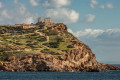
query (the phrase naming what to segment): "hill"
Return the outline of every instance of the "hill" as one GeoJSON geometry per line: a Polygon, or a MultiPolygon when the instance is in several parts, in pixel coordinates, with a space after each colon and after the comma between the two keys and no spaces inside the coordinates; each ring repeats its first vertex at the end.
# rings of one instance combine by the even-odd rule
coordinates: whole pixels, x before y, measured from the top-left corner
{"type": "Polygon", "coordinates": [[[99,63],[96,59],[95,55],[92,53],[91,49],[87,45],[80,41],[70,33],[67,30],[67,26],[62,23],[57,23],[55,24],[50,26],[46,25],[40,25],[33,28],[24,29],[16,27],[8,26],[1,26],[0,29],[0,70],[3,71],[47,71],[86,71],[88,72],[106,70],[118,70],[119,68],[115,66],[111,66],[107,64],[99,63]]]}

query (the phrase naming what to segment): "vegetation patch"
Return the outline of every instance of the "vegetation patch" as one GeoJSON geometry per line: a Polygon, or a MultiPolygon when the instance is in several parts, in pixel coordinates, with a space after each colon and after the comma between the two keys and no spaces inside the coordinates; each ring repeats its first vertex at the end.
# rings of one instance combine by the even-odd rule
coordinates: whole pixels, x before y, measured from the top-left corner
{"type": "Polygon", "coordinates": [[[54,52],[49,49],[45,49],[41,50],[42,53],[54,55],[61,55],[58,53],[54,52]]]}

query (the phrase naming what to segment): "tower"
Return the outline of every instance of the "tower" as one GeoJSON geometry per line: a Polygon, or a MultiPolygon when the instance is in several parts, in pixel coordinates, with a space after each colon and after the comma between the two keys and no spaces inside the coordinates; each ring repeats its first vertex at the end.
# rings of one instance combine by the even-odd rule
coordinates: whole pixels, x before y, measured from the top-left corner
{"type": "Polygon", "coordinates": [[[47,23],[51,22],[51,21],[50,17],[46,18],[45,17],[44,22],[47,23]]]}
{"type": "Polygon", "coordinates": [[[38,23],[42,23],[42,18],[40,18],[42,17],[38,18],[38,23]]]}

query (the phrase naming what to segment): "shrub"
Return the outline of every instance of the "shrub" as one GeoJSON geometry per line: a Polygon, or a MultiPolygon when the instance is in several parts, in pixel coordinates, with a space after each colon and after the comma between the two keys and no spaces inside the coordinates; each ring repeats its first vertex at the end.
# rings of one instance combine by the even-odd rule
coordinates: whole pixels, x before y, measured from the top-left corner
{"type": "Polygon", "coordinates": [[[12,53],[6,52],[1,52],[3,53],[0,52],[1,53],[0,58],[1,61],[6,61],[9,57],[13,55],[12,53]]]}
{"type": "Polygon", "coordinates": [[[72,45],[68,45],[67,48],[74,48],[74,46],[72,45]]]}
{"type": "Polygon", "coordinates": [[[72,41],[73,44],[77,44],[77,41],[72,41]]]}
{"type": "Polygon", "coordinates": [[[58,32],[55,30],[49,30],[51,31],[47,32],[47,35],[58,35],[58,32]]]}
{"type": "Polygon", "coordinates": [[[44,49],[40,51],[42,52],[42,53],[54,55],[61,55],[58,53],[56,53],[52,51],[49,49],[44,49]]]}
{"type": "Polygon", "coordinates": [[[58,42],[51,42],[49,43],[51,48],[58,48],[59,44],[58,42]]]}
{"type": "Polygon", "coordinates": [[[57,42],[50,42],[48,43],[47,43],[42,44],[51,48],[58,48],[59,47],[59,43],[57,42]]]}

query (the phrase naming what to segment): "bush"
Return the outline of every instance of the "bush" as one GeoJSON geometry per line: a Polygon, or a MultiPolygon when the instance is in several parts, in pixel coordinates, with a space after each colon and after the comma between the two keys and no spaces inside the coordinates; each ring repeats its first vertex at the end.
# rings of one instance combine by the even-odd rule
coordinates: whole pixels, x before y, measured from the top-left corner
{"type": "Polygon", "coordinates": [[[77,44],[77,41],[72,41],[73,44],[77,44]]]}
{"type": "Polygon", "coordinates": [[[48,43],[47,43],[42,44],[51,48],[58,48],[59,47],[59,43],[57,42],[50,42],[48,43]]]}
{"type": "Polygon", "coordinates": [[[0,58],[1,61],[6,61],[9,57],[13,55],[12,53],[6,52],[0,52],[1,53],[0,58]]]}
{"type": "Polygon", "coordinates": [[[74,46],[72,45],[68,45],[67,48],[74,48],[74,46]]]}
{"type": "Polygon", "coordinates": [[[51,42],[49,43],[51,48],[58,48],[59,44],[58,42],[51,42]]]}
{"type": "Polygon", "coordinates": [[[49,30],[51,31],[47,32],[47,35],[58,35],[58,32],[55,30],[49,30]]]}
{"type": "Polygon", "coordinates": [[[61,55],[58,53],[56,53],[52,51],[49,49],[44,49],[40,52],[47,54],[56,55],[61,55]]]}

